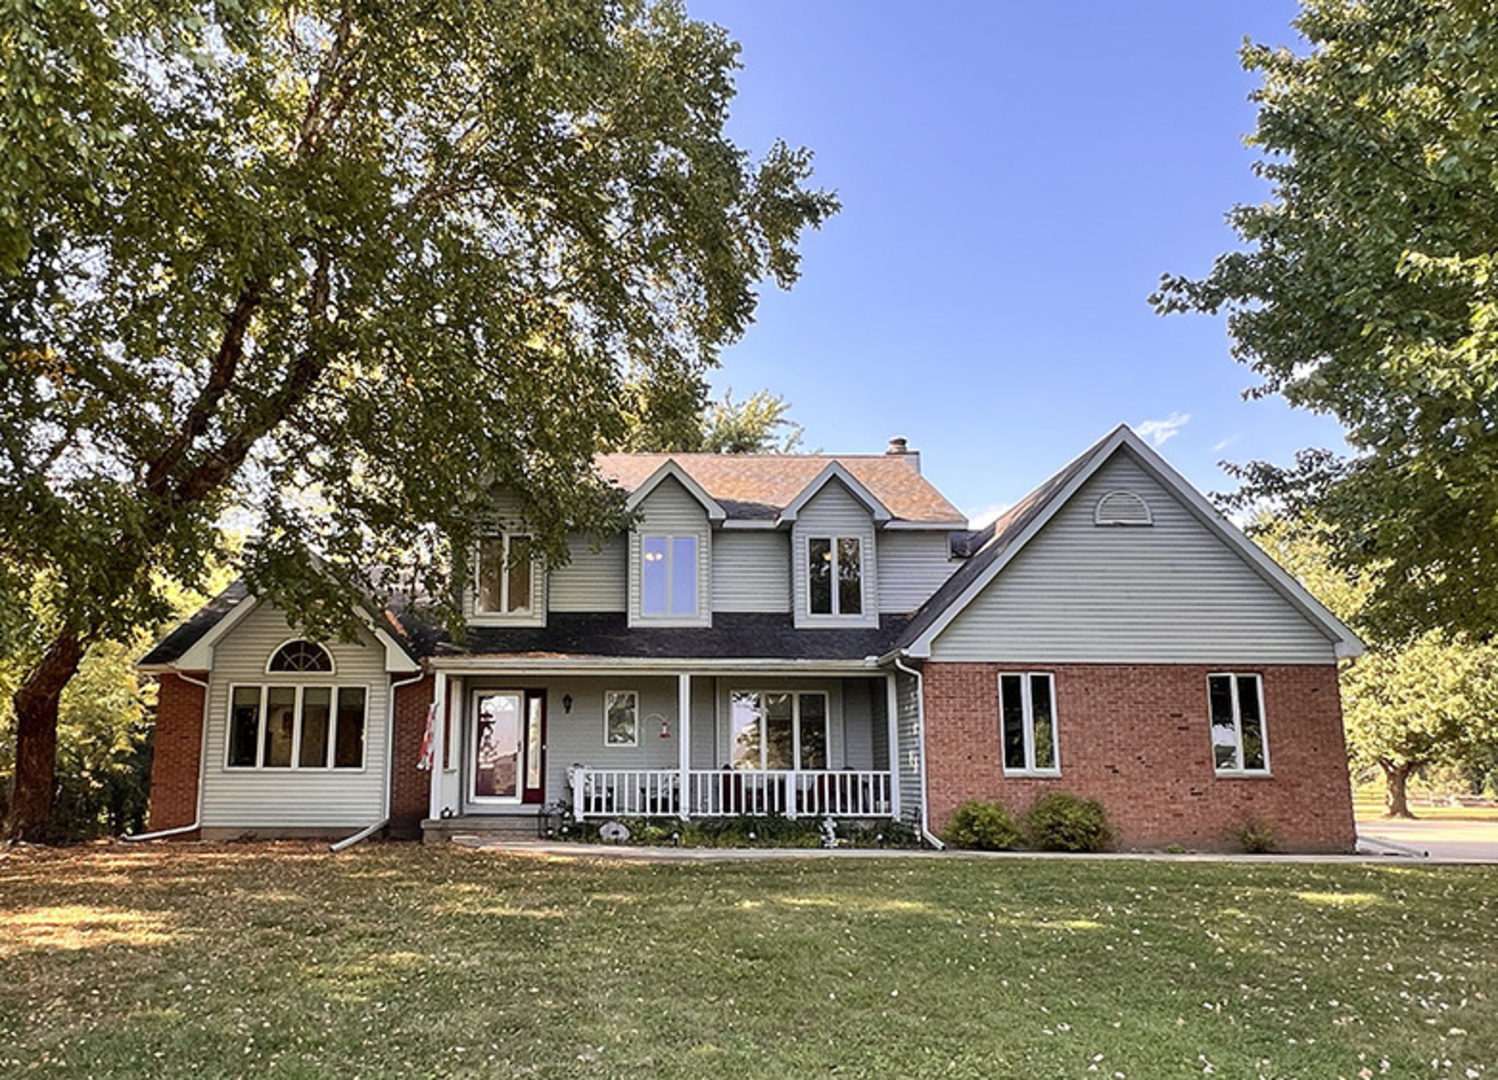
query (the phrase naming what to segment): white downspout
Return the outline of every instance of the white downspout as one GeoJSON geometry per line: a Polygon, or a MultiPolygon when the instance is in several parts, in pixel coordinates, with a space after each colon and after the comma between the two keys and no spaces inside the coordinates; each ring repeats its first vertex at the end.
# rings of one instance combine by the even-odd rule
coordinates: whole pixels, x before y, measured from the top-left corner
{"type": "Polygon", "coordinates": [[[338,853],[369,837],[388,824],[390,817],[392,793],[394,756],[396,751],[395,728],[397,689],[411,685],[425,678],[426,672],[419,672],[410,678],[392,682],[389,687],[389,698],[383,796],[381,819],[361,829],[352,835],[329,845],[330,852],[338,853]]]}
{"type": "Polygon", "coordinates": [[[926,753],[923,680],[920,671],[906,666],[901,657],[897,655],[894,659],[894,666],[900,671],[916,679],[917,719],[920,740],[919,777],[921,812],[921,821],[920,830],[922,838],[938,850],[944,849],[946,845],[929,830],[926,753]]]}
{"type": "Polygon", "coordinates": [[[195,679],[181,672],[172,672],[176,677],[190,684],[201,687],[204,691],[203,714],[200,732],[200,757],[197,781],[194,820],[189,825],[139,834],[120,836],[121,841],[138,842],[165,838],[200,830],[202,798],[206,760],[210,703],[209,682],[195,679]]]}

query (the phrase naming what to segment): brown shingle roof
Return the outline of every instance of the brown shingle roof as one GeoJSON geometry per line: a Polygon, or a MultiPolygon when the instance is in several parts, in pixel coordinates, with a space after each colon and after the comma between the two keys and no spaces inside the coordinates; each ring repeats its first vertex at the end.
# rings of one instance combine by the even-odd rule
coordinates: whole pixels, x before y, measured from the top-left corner
{"type": "Polygon", "coordinates": [[[920,474],[913,461],[902,455],[779,455],[669,454],[603,454],[596,460],[601,473],[631,492],[671,459],[724,508],[730,518],[773,519],[834,461],[841,465],[897,518],[917,523],[944,524],[962,523],[966,518],[920,474]]]}

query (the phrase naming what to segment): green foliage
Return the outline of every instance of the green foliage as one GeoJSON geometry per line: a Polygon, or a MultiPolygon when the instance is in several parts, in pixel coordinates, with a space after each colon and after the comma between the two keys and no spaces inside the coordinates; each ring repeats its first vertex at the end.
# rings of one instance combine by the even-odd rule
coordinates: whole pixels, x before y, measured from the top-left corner
{"type": "Polygon", "coordinates": [[[634,384],[627,388],[632,405],[628,419],[628,433],[619,446],[624,450],[642,452],[733,453],[745,454],[794,452],[801,442],[803,427],[788,418],[789,402],[767,390],[759,390],[740,402],[733,399],[730,387],[719,401],[707,401],[705,385],[701,387],[693,413],[684,402],[669,410],[660,399],[658,386],[634,384]]]}
{"type": "MultiPolygon", "coordinates": [[[[512,489],[544,555],[563,561],[569,531],[602,531],[623,522],[622,498],[593,473],[593,455],[624,437],[630,380],[653,387],[656,423],[697,416],[704,373],[751,322],[762,279],[788,288],[798,276],[797,242],[838,208],[834,196],[809,187],[810,153],[776,142],[757,162],[724,134],[739,50],[722,28],[689,18],[679,0],[604,3],[599,0],[444,0],[418,5],[258,0],[229,4],[26,3],[0,16],[0,147],[0,550],[0,656],[57,648],[32,710],[42,724],[81,644],[123,639],[171,615],[162,577],[201,588],[227,512],[252,527],[242,567],[250,585],[314,636],[353,632],[359,594],[417,585],[450,609],[451,569],[483,523],[493,487],[512,489]]],[[[22,753],[29,804],[44,776],[22,753]]]]}
{"type": "MultiPolygon", "coordinates": [[[[1462,765],[1479,776],[1498,753],[1498,645],[1478,643],[1463,635],[1433,630],[1411,639],[1386,639],[1364,628],[1368,653],[1344,666],[1341,675],[1344,723],[1350,757],[1354,768],[1379,767],[1390,782],[1391,809],[1399,814],[1404,780],[1417,769],[1436,764],[1462,765]]],[[[1379,586],[1376,571],[1345,572],[1334,562],[1328,537],[1335,530],[1314,519],[1259,519],[1259,542],[1313,594],[1341,618],[1361,627],[1368,604],[1379,586]]]]}
{"type": "Polygon", "coordinates": [[[1076,852],[1099,852],[1107,850],[1114,839],[1104,809],[1097,799],[1083,799],[1069,792],[1057,791],[1040,796],[1022,818],[1022,829],[1030,845],[1041,851],[1076,852]]]}
{"type": "Polygon", "coordinates": [[[1262,854],[1273,853],[1279,849],[1277,830],[1272,823],[1256,820],[1249,820],[1234,831],[1232,836],[1246,854],[1262,854]]]}
{"type": "Polygon", "coordinates": [[[1335,561],[1345,569],[1380,572],[1363,618],[1389,640],[1440,628],[1485,639],[1498,632],[1498,420],[1498,213],[1498,128],[1491,123],[1498,94],[1498,29],[1490,3],[1413,0],[1304,0],[1295,27],[1310,44],[1304,53],[1249,44],[1242,52],[1244,67],[1259,74],[1256,172],[1270,184],[1270,199],[1233,208],[1228,217],[1243,246],[1218,258],[1206,278],[1166,276],[1152,301],[1160,311],[1226,312],[1235,356],[1263,379],[1253,395],[1280,394],[1293,405],[1336,416],[1357,454],[1346,462],[1325,451],[1307,451],[1290,470],[1255,462],[1241,469],[1249,498],[1271,497],[1293,513],[1309,507],[1334,527],[1327,533],[1335,561]]]}
{"type": "MultiPolygon", "coordinates": [[[[590,472],[594,453],[623,434],[622,386],[633,375],[690,387],[750,322],[761,278],[788,287],[798,275],[797,238],[836,210],[833,197],[808,188],[809,153],[777,143],[757,163],[723,134],[739,50],[721,28],[689,19],[680,4],[497,0],[404,7],[269,1],[205,7],[171,1],[153,5],[37,6],[5,41],[7,104],[0,123],[0,385],[0,598],[47,573],[62,622],[85,633],[117,636],[166,616],[153,571],[195,584],[225,507],[241,505],[257,527],[245,558],[251,583],[323,632],[347,625],[355,586],[369,565],[421,564],[432,596],[444,596],[445,545],[471,536],[483,493],[496,483],[519,490],[531,528],[558,559],[569,527],[613,524],[621,508],[590,472]]],[[[26,622],[11,606],[0,628],[26,622]]]]}
{"type": "Polygon", "coordinates": [[[1022,846],[1024,838],[1013,814],[1001,802],[985,802],[970,799],[958,808],[941,836],[942,841],[954,848],[990,851],[1014,850],[1022,846]]]}

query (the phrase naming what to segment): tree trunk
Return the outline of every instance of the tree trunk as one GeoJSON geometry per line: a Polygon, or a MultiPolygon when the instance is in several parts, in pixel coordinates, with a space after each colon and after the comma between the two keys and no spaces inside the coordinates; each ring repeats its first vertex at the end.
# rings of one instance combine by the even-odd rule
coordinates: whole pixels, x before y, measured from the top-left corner
{"type": "Polygon", "coordinates": [[[1381,761],[1380,765],[1386,778],[1386,817],[1412,819],[1416,816],[1410,811],[1407,800],[1407,781],[1414,768],[1413,764],[1405,763],[1396,764],[1388,761],[1381,761]]]}
{"type": "Polygon", "coordinates": [[[15,778],[10,807],[0,831],[0,840],[44,841],[50,821],[55,785],[57,731],[60,695],[77,670],[84,651],[82,643],[73,634],[63,633],[54,640],[41,661],[16,692],[13,701],[17,724],[15,778]]]}

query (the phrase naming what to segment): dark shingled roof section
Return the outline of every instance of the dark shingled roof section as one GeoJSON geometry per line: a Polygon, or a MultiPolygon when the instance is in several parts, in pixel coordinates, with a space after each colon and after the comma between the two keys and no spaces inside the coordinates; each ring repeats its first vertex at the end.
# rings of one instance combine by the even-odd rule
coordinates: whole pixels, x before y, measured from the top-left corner
{"type": "Polygon", "coordinates": [[[895,643],[895,647],[906,648],[917,640],[956,599],[1001,556],[1073,479],[1089,465],[1112,436],[1111,431],[988,526],[956,540],[952,545],[955,556],[968,556],[967,562],[954,572],[912,617],[895,643]]]}
{"type": "Polygon", "coordinates": [[[142,665],[163,665],[175,662],[246,598],[248,594],[244,581],[236,580],[187,620],[179,625],[138,662],[142,665]]]}
{"type": "Polygon", "coordinates": [[[467,641],[460,647],[444,641],[437,649],[443,655],[517,655],[543,657],[596,657],[718,659],[857,660],[887,652],[909,616],[884,616],[878,629],[795,629],[791,614],[715,613],[712,628],[628,627],[625,613],[552,613],[545,627],[469,627],[467,641]]]}

